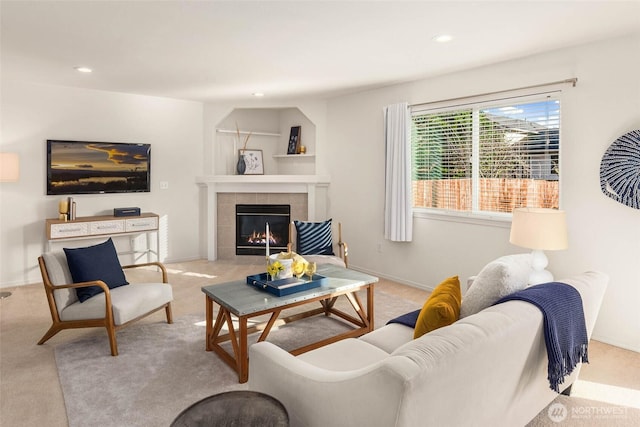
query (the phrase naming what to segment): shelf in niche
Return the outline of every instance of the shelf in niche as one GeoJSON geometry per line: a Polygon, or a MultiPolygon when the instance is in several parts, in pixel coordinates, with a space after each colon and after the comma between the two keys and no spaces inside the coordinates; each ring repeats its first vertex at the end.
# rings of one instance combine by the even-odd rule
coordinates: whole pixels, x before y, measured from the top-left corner
{"type": "Polygon", "coordinates": [[[274,157],[272,158],[303,158],[305,157],[310,158],[314,158],[315,156],[315,154],[290,154],[292,155],[284,154],[277,154],[272,156],[274,157]]]}
{"type": "MultiPolygon", "coordinates": [[[[282,135],[279,133],[264,132],[252,131],[248,131],[240,130],[240,134],[243,135],[247,135],[250,133],[253,135],[260,136],[279,137],[282,135]]],[[[220,133],[237,135],[237,130],[226,129],[222,129],[218,128],[216,132],[220,133]]]]}

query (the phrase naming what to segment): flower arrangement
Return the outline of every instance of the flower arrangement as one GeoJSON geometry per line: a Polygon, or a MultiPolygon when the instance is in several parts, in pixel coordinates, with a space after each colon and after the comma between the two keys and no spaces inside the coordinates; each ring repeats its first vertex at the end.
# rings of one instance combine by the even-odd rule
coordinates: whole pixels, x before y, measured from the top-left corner
{"type": "Polygon", "coordinates": [[[278,261],[274,261],[276,262],[270,263],[267,267],[267,272],[273,281],[274,280],[275,280],[280,272],[284,270],[284,268],[283,264],[278,261]]]}

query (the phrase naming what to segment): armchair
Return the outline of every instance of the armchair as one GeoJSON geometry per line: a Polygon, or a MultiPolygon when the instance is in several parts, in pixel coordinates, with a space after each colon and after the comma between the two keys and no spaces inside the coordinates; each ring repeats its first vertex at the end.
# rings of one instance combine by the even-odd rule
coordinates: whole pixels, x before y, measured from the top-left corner
{"type": "Polygon", "coordinates": [[[112,356],[118,356],[116,331],[133,322],[164,308],[166,313],[167,323],[172,324],[171,302],[173,299],[171,286],[167,282],[166,268],[158,262],[121,266],[122,269],[150,266],[158,267],[162,275],[162,283],[139,283],[110,289],[102,280],[74,283],[64,252],[45,252],[38,259],[40,269],[52,319],[52,325],[37,344],[41,345],[60,331],[66,329],[94,327],[106,327],[112,356]],[[75,290],[97,285],[103,291],[83,302],[78,300],[75,290]]]}
{"type": "Polygon", "coordinates": [[[338,239],[335,243],[336,248],[334,248],[332,219],[329,220],[321,222],[314,222],[294,221],[290,223],[288,250],[290,252],[295,248],[295,252],[304,257],[307,261],[322,264],[328,263],[342,266],[348,269],[348,244],[342,240],[342,224],[337,222],[338,239]]]}

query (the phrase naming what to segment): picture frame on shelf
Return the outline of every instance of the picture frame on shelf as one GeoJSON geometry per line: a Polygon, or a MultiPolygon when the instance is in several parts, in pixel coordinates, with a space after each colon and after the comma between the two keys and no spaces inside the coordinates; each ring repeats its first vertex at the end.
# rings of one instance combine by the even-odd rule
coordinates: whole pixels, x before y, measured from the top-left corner
{"type": "Polygon", "coordinates": [[[263,151],[258,149],[246,149],[244,150],[238,150],[239,156],[244,156],[245,168],[244,175],[264,175],[263,151]]]}
{"type": "Polygon", "coordinates": [[[290,134],[287,151],[287,155],[294,154],[299,154],[300,150],[301,130],[301,126],[295,126],[291,127],[290,134]]]}

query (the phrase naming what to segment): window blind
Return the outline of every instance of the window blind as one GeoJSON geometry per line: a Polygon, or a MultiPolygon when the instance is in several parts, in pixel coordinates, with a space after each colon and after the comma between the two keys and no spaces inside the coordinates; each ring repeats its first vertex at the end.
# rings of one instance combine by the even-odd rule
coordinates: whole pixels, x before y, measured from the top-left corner
{"type": "Polygon", "coordinates": [[[413,200],[413,207],[475,213],[511,213],[515,207],[546,207],[557,208],[559,200],[560,101],[558,92],[544,95],[511,98],[466,105],[462,107],[442,108],[412,112],[412,131],[411,135],[413,200]]]}

